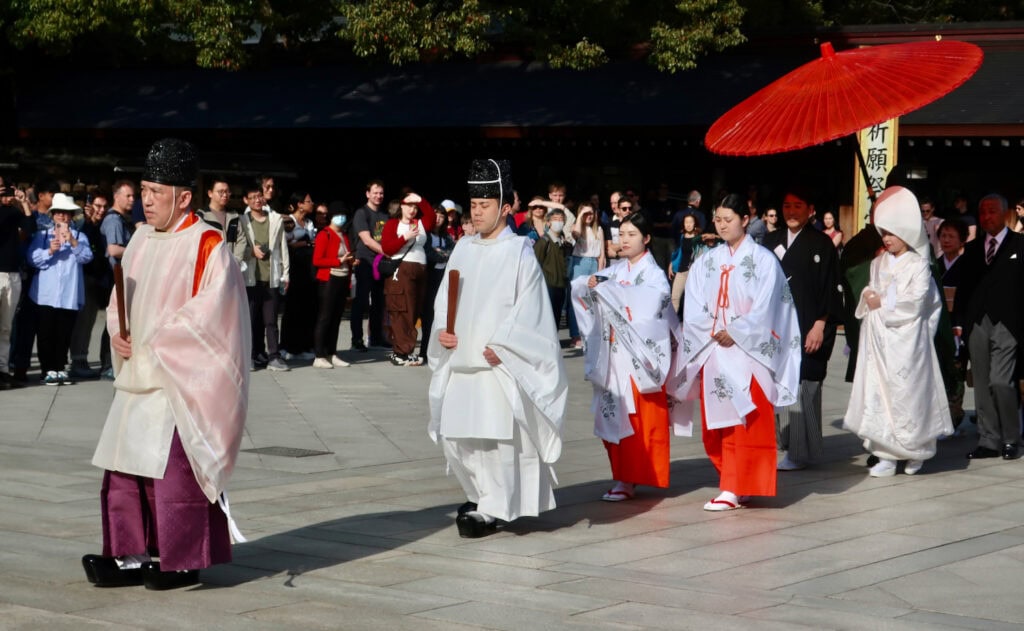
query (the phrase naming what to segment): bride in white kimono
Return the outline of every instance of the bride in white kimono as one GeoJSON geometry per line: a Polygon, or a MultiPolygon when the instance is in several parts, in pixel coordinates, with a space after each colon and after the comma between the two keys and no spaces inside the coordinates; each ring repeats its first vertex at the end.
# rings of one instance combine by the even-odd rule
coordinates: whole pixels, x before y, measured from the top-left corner
{"type": "Polygon", "coordinates": [[[855,314],[861,323],[856,371],[843,426],[863,439],[865,448],[880,459],[869,471],[871,477],[888,477],[896,474],[897,460],[907,460],[904,472],[912,476],[921,469],[924,461],[936,455],[936,438],[954,432],[933,340],[938,325],[942,301],[927,259],[929,240],[921,218],[918,201],[911,191],[901,187],[889,187],[878,199],[874,213],[874,224],[881,234],[886,250],[871,262],[869,285],[862,291],[855,314]]]}
{"type": "Polygon", "coordinates": [[[706,511],[723,511],[741,508],[752,495],[774,496],[776,492],[776,443],[774,406],[793,405],[799,382],[802,340],[792,296],[777,256],[745,235],[750,213],[745,198],[728,194],[717,207],[713,216],[717,233],[726,242],[705,253],[692,263],[685,290],[681,376],[684,392],[680,406],[692,418],[694,401],[699,398],[704,423],[702,435],[708,456],[720,474],[720,495],[703,505],[706,511]]]}
{"type": "MultiPolygon", "coordinates": [[[[678,319],[671,303],[671,292],[664,272],[647,249],[650,238],[650,228],[644,216],[632,215],[623,219],[619,232],[621,248],[619,261],[601,271],[599,276],[580,277],[571,282],[572,302],[585,347],[585,376],[594,386],[592,409],[595,421],[595,434],[604,441],[616,484],[601,499],[614,502],[632,499],[637,484],[666,488],[669,483],[670,438],[669,434],[670,410],[676,394],[671,383],[666,394],[666,382],[674,372],[673,361],[679,335],[678,319]]],[[[676,424],[676,435],[690,435],[689,425],[676,424]]]]}

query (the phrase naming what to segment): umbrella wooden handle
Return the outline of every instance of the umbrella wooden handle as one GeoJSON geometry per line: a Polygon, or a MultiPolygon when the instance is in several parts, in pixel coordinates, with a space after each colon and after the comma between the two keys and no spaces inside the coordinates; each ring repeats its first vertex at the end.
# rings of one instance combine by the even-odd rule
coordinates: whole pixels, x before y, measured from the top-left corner
{"type": "Polygon", "coordinates": [[[126,311],[124,295],[124,284],[123,269],[119,261],[113,265],[114,279],[114,287],[115,291],[118,315],[119,335],[122,340],[127,340],[128,335],[126,317],[126,311]]]}
{"type": "Polygon", "coordinates": [[[449,274],[447,316],[446,331],[450,334],[454,334],[454,330],[458,296],[460,275],[458,270],[450,270],[449,274]]]}

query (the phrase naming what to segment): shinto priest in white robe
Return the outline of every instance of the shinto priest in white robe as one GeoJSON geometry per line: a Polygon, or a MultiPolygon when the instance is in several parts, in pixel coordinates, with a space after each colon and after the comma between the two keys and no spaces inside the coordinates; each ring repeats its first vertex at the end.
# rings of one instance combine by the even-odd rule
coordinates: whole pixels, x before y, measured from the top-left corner
{"type": "Polygon", "coordinates": [[[755,378],[769,402],[775,406],[793,405],[799,381],[801,354],[801,338],[797,316],[788,284],[776,256],[746,235],[733,253],[727,244],[717,246],[699,257],[691,266],[686,285],[683,328],[682,359],[679,365],[685,400],[681,405],[688,420],[693,418],[694,402],[701,399],[701,382],[708,429],[717,429],[745,424],[745,417],[756,409],[751,394],[751,377],[755,378]],[[724,327],[736,344],[723,348],[711,336],[724,327]]]}
{"type": "Polygon", "coordinates": [[[431,343],[428,347],[428,362],[433,372],[429,392],[430,411],[429,436],[443,446],[448,465],[479,512],[507,521],[523,516],[533,516],[555,507],[553,491],[556,480],[552,465],[560,457],[562,429],[568,386],[556,329],[543,276],[530,243],[507,228],[494,239],[485,240],[476,235],[458,240],[445,269],[460,271],[455,332],[459,345],[452,351],[437,343],[437,334],[447,326],[448,278],[446,274],[437,294],[431,343]],[[491,348],[502,362],[493,368],[483,357],[484,348],[491,348]]]}
{"type": "Polygon", "coordinates": [[[901,187],[890,187],[878,199],[874,216],[875,227],[895,235],[907,244],[908,250],[897,258],[885,251],[871,262],[869,283],[861,294],[855,313],[861,324],[856,370],[843,426],[863,439],[865,449],[881,458],[889,460],[924,460],[936,455],[936,438],[954,432],[933,340],[936,333],[943,302],[929,266],[928,256],[929,240],[922,221],[917,200],[910,191],[901,187]],[[870,309],[863,294],[871,289],[881,297],[881,308],[870,309]]]}

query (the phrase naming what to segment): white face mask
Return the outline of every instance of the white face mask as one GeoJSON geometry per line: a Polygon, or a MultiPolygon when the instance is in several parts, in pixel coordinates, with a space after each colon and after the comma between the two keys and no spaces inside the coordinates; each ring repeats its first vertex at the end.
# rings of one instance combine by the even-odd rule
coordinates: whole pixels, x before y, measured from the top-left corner
{"type": "Polygon", "coordinates": [[[564,222],[560,221],[552,221],[550,224],[550,231],[557,234],[562,232],[564,226],[564,222]]]}
{"type": "Polygon", "coordinates": [[[346,222],[346,216],[342,215],[337,215],[332,218],[331,223],[336,227],[341,228],[346,222]]]}

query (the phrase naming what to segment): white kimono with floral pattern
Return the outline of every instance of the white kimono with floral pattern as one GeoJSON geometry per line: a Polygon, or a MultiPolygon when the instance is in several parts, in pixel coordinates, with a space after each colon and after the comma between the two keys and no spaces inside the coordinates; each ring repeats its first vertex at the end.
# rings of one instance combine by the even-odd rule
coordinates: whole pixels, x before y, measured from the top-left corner
{"type": "Polygon", "coordinates": [[[733,253],[726,244],[715,247],[698,258],[691,266],[686,285],[683,328],[682,359],[680,365],[684,402],[680,404],[692,419],[694,402],[703,396],[707,427],[715,429],[744,424],[746,415],[755,409],[750,390],[751,379],[755,378],[769,401],[777,407],[794,404],[800,375],[801,339],[797,316],[787,281],[777,257],[746,236],[733,253]],[[712,335],[724,328],[736,343],[729,347],[723,347],[713,340],[712,335]],[[703,393],[700,387],[703,369],[703,393]]]}
{"type": "MultiPolygon", "coordinates": [[[[672,342],[679,337],[679,322],[671,304],[670,289],[663,270],[659,268],[651,254],[647,252],[635,265],[624,259],[601,271],[598,275],[608,278],[591,290],[587,285],[590,277],[579,277],[572,282],[572,302],[586,347],[585,378],[593,384],[594,394],[592,409],[595,420],[595,435],[608,442],[616,444],[635,433],[628,415],[636,412],[631,380],[641,393],[655,392],[665,386],[673,372],[673,358],[679,347],[672,342]]],[[[676,435],[691,435],[692,427],[673,418],[676,435]]],[[[671,415],[675,393],[669,383],[668,394],[671,415]]]]}

